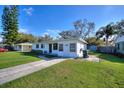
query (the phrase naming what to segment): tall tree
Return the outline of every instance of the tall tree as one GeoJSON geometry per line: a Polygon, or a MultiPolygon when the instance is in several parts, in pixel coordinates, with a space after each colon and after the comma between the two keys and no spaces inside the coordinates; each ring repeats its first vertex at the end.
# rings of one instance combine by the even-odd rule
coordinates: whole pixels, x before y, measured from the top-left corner
{"type": "Polygon", "coordinates": [[[77,37],[80,37],[84,39],[88,37],[86,36],[89,36],[91,32],[93,32],[95,27],[95,23],[94,22],[90,22],[86,19],[85,18],[82,22],[82,20],[78,20],[74,22],[74,24],[75,30],[77,34],[76,33],[77,37]]]}
{"type": "Polygon", "coordinates": [[[18,39],[18,17],[19,13],[18,6],[12,5],[14,6],[5,6],[3,10],[2,19],[2,26],[3,30],[2,34],[4,37],[3,36],[4,40],[4,44],[5,43],[9,45],[13,45],[18,39]]]}
{"type": "Polygon", "coordinates": [[[100,28],[96,33],[96,35],[97,39],[102,38],[104,38],[105,43],[106,41],[106,46],[108,46],[108,41],[109,37],[110,37],[115,34],[114,25],[114,23],[111,23],[105,26],[100,28]]]}
{"type": "Polygon", "coordinates": [[[81,38],[85,39],[90,33],[94,31],[95,25],[93,22],[88,22],[85,18],[82,22],[82,20],[78,20],[73,23],[74,29],[75,30],[69,30],[60,32],[59,35],[62,36],[60,37],[65,39],[70,38],[81,38]]]}
{"type": "Polygon", "coordinates": [[[77,37],[77,33],[73,30],[65,30],[67,31],[63,31],[59,33],[60,37],[60,38],[67,39],[72,38],[76,38],[77,37]]]}
{"type": "Polygon", "coordinates": [[[49,36],[51,35],[46,34],[43,36],[38,37],[38,42],[45,41],[53,40],[53,37],[49,36]]]}
{"type": "Polygon", "coordinates": [[[19,33],[19,38],[17,42],[17,43],[21,43],[28,42],[32,43],[37,41],[37,38],[33,35],[31,34],[19,33]]]}

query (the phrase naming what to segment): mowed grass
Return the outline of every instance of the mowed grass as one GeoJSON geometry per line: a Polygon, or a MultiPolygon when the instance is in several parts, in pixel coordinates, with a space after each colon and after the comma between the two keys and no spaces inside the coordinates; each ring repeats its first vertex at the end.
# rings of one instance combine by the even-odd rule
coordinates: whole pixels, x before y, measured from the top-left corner
{"type": "Polygon", "coordinates": [[[102,61],[110,62],[119,63],[124,63],[124,58],[120,58],[116,56],[104,53],[93,52],[89,52],[90,55],[94,55],[102,59],[102,61]]]}
{"type": "Polygon", "coordinates": [[[68,60],[45,69],[34,73],[16,80],[10,82],[2,85],[0,87],[10,87],[33,88],[33,87],[38,88],[40,87],[45,88],[43,87],[52,88],[50,87],[58,88],[56,87],[63,88],[101,88],[115,88],[119,87],[124,88],[124,59],[118,58],[114,56],[109,55],[99,54],[95,53],[96,56],[101,55],[102,57],[105,56],[108,58],[100,61],[102,62],[98,63],[92,62],[85,62],[80,59],[68,60]],[[112,60],[106,60],[110,58],[112,58],[112,60]]]}
{"type": "Polygon", "coordinates": [[[42,60],[36,56],[36,53],[30,52],[24,52],[26,53],[20,52],[5,52],[3,53],[4,52],[0,53],[0,69],[9,67],[18,65],[27,63],[35,61],[42,60]]]}

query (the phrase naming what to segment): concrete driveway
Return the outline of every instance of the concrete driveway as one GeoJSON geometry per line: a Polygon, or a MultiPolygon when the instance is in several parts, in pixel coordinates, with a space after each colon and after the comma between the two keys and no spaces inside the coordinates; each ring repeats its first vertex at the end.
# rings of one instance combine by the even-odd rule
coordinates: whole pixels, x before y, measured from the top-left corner
{"type": "Polygon", "coordinates": [[[48,67],[61,62],[67,59],[63,58],[51,59],[49,60],[44,58],[44,60],[34,62],[21,65],[16,66],[3,69],[0,69],[0,84],[2,84],[16,79],[27,75],[40,70],[48,67]]]}

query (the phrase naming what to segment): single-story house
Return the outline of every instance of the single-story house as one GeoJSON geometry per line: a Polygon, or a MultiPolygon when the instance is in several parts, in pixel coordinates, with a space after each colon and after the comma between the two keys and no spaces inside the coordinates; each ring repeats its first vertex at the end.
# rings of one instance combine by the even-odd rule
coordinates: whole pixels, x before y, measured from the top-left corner
{"type": "Polygon", "coordinates": [[[124,54],[124,34],[119,34],[116,39],[115,42],[116,52],[119,53],[124,54]]]}
{"type": "Polygon", "coordinates": [[[71,58],[82,57],[83,55],[83,50],[86,50],[87,48],[87,42],[85,40],[77,38],[72,38],[74,39],[63,39],[55,40],[47,41],[43,41],[39,43],[34,43],[32,47],[33,50],[42,50],[43,53],[46,53],[55,55],[65,57],[73,57],[71,58]]]}
{"type": "Polygon", "coordinates": [[[32,51],[32,44],[30,43],[18,43],[20,44],[15,44],[14,46],[14,50],[20,51],[23,52],[28,52],[32,51]]]}

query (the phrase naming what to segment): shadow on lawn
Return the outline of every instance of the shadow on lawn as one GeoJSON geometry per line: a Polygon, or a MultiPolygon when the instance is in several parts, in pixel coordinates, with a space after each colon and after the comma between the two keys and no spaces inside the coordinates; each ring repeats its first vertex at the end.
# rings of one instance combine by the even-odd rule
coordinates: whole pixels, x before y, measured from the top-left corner
{"type": "Polygon", "coordinates": [[[38,57],[39,54],[35,52],[20,52],[21,55],[29,56],[34,57],[38,57]]]}
{"type": "Polygon", "coordinates": [[[109,54],[99,53],[98,57],[105,60],[112,62],[120,63],[124,63],[124,58],[120,58],[111,54],[109,54]]]}

